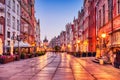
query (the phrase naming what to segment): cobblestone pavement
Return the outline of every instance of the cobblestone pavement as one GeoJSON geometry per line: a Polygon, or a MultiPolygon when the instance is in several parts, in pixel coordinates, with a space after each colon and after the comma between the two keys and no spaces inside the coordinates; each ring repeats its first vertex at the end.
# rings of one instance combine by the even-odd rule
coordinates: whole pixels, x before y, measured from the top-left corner
{"type": "Polygon", "coordinates": [[[45,55],[40,57],[37,57],[24,60],[17,61],[5,64],[0,64],[0,80],[119,80],[120,73],[120,69],[117,69],[113,67],[110,65],[101,65],[92,62],[93,57],[91,58],[88,57],[84,58],[76,58],[72,56],[65,53],[50,53],[50,52],[45,55]]]}

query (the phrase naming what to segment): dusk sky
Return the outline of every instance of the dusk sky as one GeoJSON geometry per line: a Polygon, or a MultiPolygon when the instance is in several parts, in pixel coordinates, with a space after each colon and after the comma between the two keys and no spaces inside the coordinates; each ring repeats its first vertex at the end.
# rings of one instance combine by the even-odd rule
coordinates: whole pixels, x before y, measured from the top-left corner
{"type": "Polygon", "coordinates": [[[46,35],[49,41],[51,39],[55,36],[58,36],[62,30],[65,30],[65,25],[68,23],[73,21],[75,15],[76,18],[78,15],[78,11],[82,9],[81,8],[83,5],[83,1],[85,0],[35,0],[36,17],[38,20],[38,18],[40,19],[41,35],[41,40],[43,40],[46,35]]]}

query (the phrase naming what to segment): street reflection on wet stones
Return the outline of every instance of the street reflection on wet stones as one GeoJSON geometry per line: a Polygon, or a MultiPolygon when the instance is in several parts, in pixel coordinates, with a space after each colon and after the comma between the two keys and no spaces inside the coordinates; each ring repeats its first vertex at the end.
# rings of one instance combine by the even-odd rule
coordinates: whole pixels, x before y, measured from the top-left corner
{"type": "Polygon", "coordinates": [[[44,56],[32,58],[18,61],[5,64],[0,64],[0,80],[119,80],[119,78],[120,70],[113,67],[114,66],[108,65],[100,65],[92,62],[92,59],[95,57],[89,57],[81,58],[83,57],[77,58],[65,53],[59,53],[55,54],[51,52],[47,52],[44,56]]]}

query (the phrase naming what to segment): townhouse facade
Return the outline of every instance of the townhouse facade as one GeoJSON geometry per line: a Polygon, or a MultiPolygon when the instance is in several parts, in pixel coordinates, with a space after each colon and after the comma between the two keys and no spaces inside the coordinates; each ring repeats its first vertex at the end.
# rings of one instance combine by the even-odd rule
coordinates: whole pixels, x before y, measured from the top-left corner
{"type": "Polygon", "coordinates": [[[64,31],[63,30],[60,34],[60,41],[61,51],[65,51],[66,50],[65,45],[66,47],[66,32],[64,31]]]}
{"type": "Polygon", "coordinates": [[[11,52],[9,48],[8,50],[8,47],[12,47],[13,49],[14,40],[17,35],[20,35],[20,18],[21,20],[20,15],[20,2],[19,4],[18,0],[5,0],[5,36],[4,34],[5,38],[5,44],[4,42],[5,46],[4,44],[5,48],[5,52],[11,52]]]}
{"type": "Polygon", "coordinates": [[[105,54],[102,53],[107,53],[103,51],[107,51],[112,48],[119,48],[120,46],[120,0],[84,0],[84,4],[82,9],[78,12],[78,17],[74,19],[72,25],[71,23],[67,23],[65,27],[66,27],[66,51],[73,52],[96,52],[99,48],[100,52],[100,56],[105,54]]]}
{"type": "Polygon", "coordinates": [[[31,45],[35,43],[36,42],[35,39],[35,32],[36,24],[35,11],[35,0],[29,0],[30,10],[30,21],[31,27],[29,29],[29,34],[30,32],[29,37],[29,42],[31,45]]]}
{"type": "Polygon", "coordinates": [[[0,52],[1,50],[0,54],[6,54],[7,52],[11,54],[13,54],[14,46],[16,44],[20,41],[22,41],[26,43],[26,41],[29,45],[33,46],[31,45],[35,44],[40,46],[40,25],[39,21],[36,21],[35,14],[35,0],[0,0],[0,42],[1,46],[0,47],[0,52]]]}
{"type": "Polygon", "coordinates": [[[21,10],[21,25],[20,29],[21,27],[20,32],[21,37],[22,35],[23,41],[30,42],[31,40],[30,38],[29,40],[30,36],[31,32],[32,34],[31,28],[32,30],[31,26],[32,28],[31,21],[31,10],[30,1],[28,0],[20,0],[21,10]]]}
{"type": "Polygon", "coordinates": [[[66,42],[65,40],[66,46],[66,51],[73,52],[73,47],[74,49],[73,44],[73,42],[72,44],[74,35],[73,31],[74,33],[73,29],[74,31],[74,25],[72,23],[68,23],[66,26],[66,42]]]}
{"type": "Polygon", "coordinates": [[[40,22],[39,18],[38,21],[36,21],[35,25],[36,23],[35,33],[35,46],[37,47],[37,51],[40,47],[41,42],[40,37],[40,22]]]}
{"type": "MultiPolygon", "coordinates": [[[[106,51],[103,49],[108,48],[112,48],[110,47],[115,48],[119,48],[120,46],[120,0],[106,0],[104,1],[98,1],[97,4],[98,4],[96,8],[98,9],[96,9],[97,15],[96,13],[97,21],[96,19],[97,25],[96,24],[97,29],[97,32],[99,40],[98,41],[100,49],[106,51]],[[104,40],[101,36],[103,33],[107,35],[106,36],[104,40]]],[[[101,51],[101,55],[102,55],[105,53],[101,51]]]]}
{"type": "Polygon", "coordinates": [[[77,19],[74,17],[72,30],[73,32],[73,51],[74,49],[77,53],[78,49],[77,41],[78,37],[78,19],[77,19]]]}
{"type": "Polygon", "coordinates": [[[88,26],[89,24],[88,29],[88,51],[91,52],[96,52],[96,16],[95,18],[96,12],[96,6],[95,8],[96,4],[96,0],[93,0],[89,1],[89,7],[88,7],[89,19],[88,17],[89,21],[88,26]]]}
{"type": "Polygon", "coordinates": [[[5,31],[5,12],[4,14],[5,8],[5,0],[1,0],[0,3],[0,56],[4,51],[3,52],[4,44],[4,39],[5,39],[4,37],[5,33],[4,35],[5,31]]]}

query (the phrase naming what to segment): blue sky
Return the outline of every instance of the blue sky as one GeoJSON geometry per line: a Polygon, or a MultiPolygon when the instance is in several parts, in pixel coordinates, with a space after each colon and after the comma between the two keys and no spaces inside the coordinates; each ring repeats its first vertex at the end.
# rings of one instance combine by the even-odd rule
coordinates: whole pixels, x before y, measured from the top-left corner
{"type": "Polygon", "coordinates": [[[51,39],[55,36],[58,36],[62,30],[65,30],[65,25],[68,23],[73,21],[75,15],[76,18],[78,14],[79,9],[80,11],[82,6],[83,6],[83,1],[85,0],[35,0],[35,4],[36,16],[37,20],[38,18],[40,19],[41,33],[41,40],[43,40],[46,35],[49,41],[51,39]]]}

